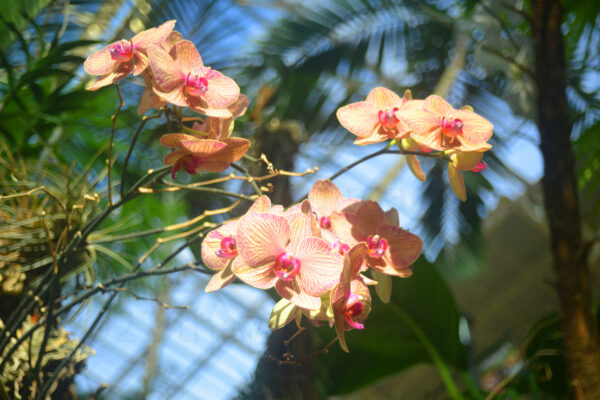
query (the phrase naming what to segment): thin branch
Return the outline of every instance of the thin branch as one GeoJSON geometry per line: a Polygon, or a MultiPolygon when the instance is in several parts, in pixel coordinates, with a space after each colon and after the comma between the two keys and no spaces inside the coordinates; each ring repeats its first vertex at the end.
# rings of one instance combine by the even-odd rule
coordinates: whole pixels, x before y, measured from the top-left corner
{"type": "Polygon", "coordinates": [[[228,191],[223,189],[211,187],[196,186],[181,184],[171,181],[162,180],[159,182],[167,186],[193,191],[209,192],[210,193],[223,195],[249,201],[254,201],[258,197],[257,195],[249,196],[228,191]]]}
{"type": "Polygon", "coordinates": [[[120,196],[122,199],[123,195],[125,186],[127,167],[134,148],[137,142],[139,136],[145,125],[148,120],[162,117],[162,109],[160,113],[150,116],[143,116],[141,121],[133,137],[132,142],[129,148],[128,152],[124,161],[123,168],[120,185],[120,196]]]}
{"type": "Polygon", "coordinates": [[[527,74],[530,78],[535,79],[535,75],[532,70],[523,65],[519,63],[513,58],[509,56],[504,54],[500,51],[486,45],[481,45],[481,49],[506,61],[514,65],[523,72],[527,74]]]}
{"type": "Polygon", "coordinates": [[[117,108],[115,112],[111,118],[112,120],[112,126],[110,139],[109,144],[107,164],[108,172],[108,202],[109,206],[112,206],[112,185],[111,178],[112,156],[114,142],[114,138],[116,130],[116,126],[117,118],[120,112],[121,108],[125,105],[119,86],[119,82],[114,82],[115,87],[119,98],[119,103],[117,108]]]}
{"type": "Polygon", "coordinates": [[[258,196],[262,196],[263,193],[256,183],[254,179],[250,174],[247,169],[243,167],[233,163],[230,165],[235,169],[243,173],[247,178],[247,180],[251,185],[258,196]]]}

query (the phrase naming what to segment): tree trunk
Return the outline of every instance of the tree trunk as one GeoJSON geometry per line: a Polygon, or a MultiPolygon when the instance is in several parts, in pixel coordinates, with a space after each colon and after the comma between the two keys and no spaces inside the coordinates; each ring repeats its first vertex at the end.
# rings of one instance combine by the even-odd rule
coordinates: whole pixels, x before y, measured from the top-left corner
{"type": "Polygon", "coordinates": [[[541,139],[540,146],[545,164],[542,182],[546,215],[549,225],[553,263],[561,309],[560,311],[571,396],[577,399],[600,399],[600,351],[597,328],[592,308],[586,252],[583,243],[578,195],[576,183],[574,157],[570,141],[571,125],[566,93],[566,72],[565,51],[561,30],[562,12],[559,0],[532,0],[532,18],[535,52],[535,77],[538,89],[537,98],[538,127],[541,139]]]}

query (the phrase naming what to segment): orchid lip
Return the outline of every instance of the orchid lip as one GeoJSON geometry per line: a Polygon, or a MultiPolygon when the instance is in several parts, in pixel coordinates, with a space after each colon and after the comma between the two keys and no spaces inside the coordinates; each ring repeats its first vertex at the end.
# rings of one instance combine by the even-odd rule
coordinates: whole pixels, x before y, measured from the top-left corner
{"type": "Polygon", "coordinates": [[[323,216],[319,218],[319,224],[322,229],[330,230],[331,228],[331,223],[330,219],[326,216],[323,216]]]}
{"type": "Polygon", "coordinates": [[[386,129],[392,129],[397,126],[400,121],[395,114],[399,109],[397,106],[392,109],[380,110],[378,114],[379,123],[386,129]]]}
{"type": "Polygon", "coordinates": [[[112,59],[119,62],[125,62],[130,61],[133,57],[133,45],[131,41],[121,40],[112,46],[109,51],[112,59]]]}
{"type": "Polygon", "coordinates": [[[351,293],[346,302],[346,307],[344,313],[345,319],[349,326],[355,329],[364,329],[364,325],[353,320],[352,317],[359,315],[363,312],[364,307],[359,296],[351,293]]]}
{"type": "Polygon", "coordinates": [[[277,277],[282,280],[287,281],[293,280],[300,270],[301,264],[299,259],[287,253],[288,252],[282,252],[277,258],[274,265],[274,271],[277,277]]]}
{"type": "Polygon", "coordinates": [[[442,131],[445,136],[452,137],[456,137],[462,133],[463,124],[462,120],[448,116],[447,116],[442,119],[442,131]]]}
{"type": "Polygon", "coordinates": [[[236,239],[232,234],[223,238],[220,243],[221,248],[215,252],[218,257],[229,259],[234,258],[238,255],[236,244],[236,239]]]}
{"type": "Polygon", "coordinates": [[[388,242],[385,238],[381,238],[378,234],[374,235],[369,235],[366,241],[367,245],[367,253],[370,257],[377,258],[382,258],[389,246],[388,242]]]}
{"type": "Polygon", "coordinates": [[[208,89],[208,81],[205,77],[194,74],[190,72],[186,79],[186,90],[190,95],[195,96],[200,96],[204,94],[208,89]]]}

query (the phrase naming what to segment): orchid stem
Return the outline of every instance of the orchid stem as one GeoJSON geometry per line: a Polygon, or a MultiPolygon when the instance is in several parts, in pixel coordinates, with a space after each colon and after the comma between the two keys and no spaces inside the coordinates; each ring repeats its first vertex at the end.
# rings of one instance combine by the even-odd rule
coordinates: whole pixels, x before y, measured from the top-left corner
{"type": "Polygon", "coordinates": [[[108,171],[108,200],[109,206],[112,206],[112,183],[111,179],[112,159],[112,155],[114,142],[114,138],[116,129],[116,121],[121,109],[125,104],[120,90],[118,82],[114,82],[115,87],[119,98],[119,103],[117,108],[115,112],[111,118],[112,120],[112,124],[111,135],[109,144],[107,165],[108,171]]]}
{"type": "Polygon", "coordinates": [[[248,182],[250,183],[257,195],[262,196],[263,194],[261,190],[253,178],[249,173],[247,169],[243,167],[233,163],[230,165],[235,169],[242,173],[248,178],[248,182]]]}
{"type": "Polygon", "coordinates": [[[157,114],[150,116],[143,116],[141,121],[133,137],[132,142],[129,148],[128,152],[124,161],[123,168],[120,185],[120,197],[123,198],[125,186],[126,176],[127,169],[130,158],[132,156],[133,150],[137,142],[139,136],[145,125],[147,121],[151,119],[160,118],[162,114],[162,111],[157,114]]]}

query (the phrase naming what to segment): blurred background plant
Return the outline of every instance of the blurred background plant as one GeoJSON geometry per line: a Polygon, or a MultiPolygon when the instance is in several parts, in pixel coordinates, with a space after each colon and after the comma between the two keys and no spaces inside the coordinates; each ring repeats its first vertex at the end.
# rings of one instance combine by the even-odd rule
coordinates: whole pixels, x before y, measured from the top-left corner
{"type": "MultiPolygon", "coordinates": [[[[376,304],[365,331],[349,336],[350,356],[335,350],[316,357],[307,357],[331,340],[321,329],[304,333],[288,347],[283,344],[295,331],[273,332],[251,382],[238,396],[249,398],[312,398],[361,391],[358,398],[384,398],[402,387],[435,398],[487,398],[502,392],[507,398],[564,398],[569,391],[559,324],[546,314],[560,308],[542,279],[551,279],[547,230],[537,182],[543,175],[539,150],[540,92],[536,69],[534,7],[545,2],[333,0],[302,2],[292,1],[175,0],[29,1],[0,4],[0,49],[1,73],[0,128],[3,138],[1,209],[0,246],[2,321],[12,336],[65,293],[132,273],[146,251],[160,245],[149,261],[155,265],[190,246],[191,253],[174,259],[182,262],[197,259],[199,246],[192,241],[166,240],[165,228],[231,204],[222,198],[189,191],[141,196],[110,214],[60,276],[50,281],[56,257],[76,233],[107,207],[106,150],[118,97],[112,87],[91,93],[84,90],[81,64],[96,42],[111,42],[175,18],[178,30],[196,44],[206,63],[233,76],[251,100],[251,110],[236,126],[236,131],[252,138],[254,157],[264,153],[277,168],[293,171],[319,165],[322,179],[372,150],[353,146],[334,116],[337,107],[363,99],[372,87],[383,85],[401,94],[408,87],[418,99],[437,92],[456,106],[468,104],[495,124],[492,152],[485,155],[489,166],[483,174],[465,174],[468,198],[463,204],[451,194],[442,163],[422,162],[428,180],[420,185],[407,173],[404,159],[390,157],[364,164],[338,182],[346,195],[367,197],[400,209],[402,224],[422,236],[427,247],[413,278],[397,283],[391,305],[376,304]],[[416,377],[422,362],[434,363],[442,379],[438,382],[416,377]],[[290,350],[302,365],[280,365],[274,361],[290,350]],[[488,322],[502,319],[502,307],[512,312],[511,327],[488,322]],[[524,229],[514,219],[533,221],[531,235],[517,236],[524,229]],[[529,246],[531,255],[507,259],[505,253],[518,253],[529,246]],[[408,370],[391,381],[375,384],[380,378],[408,370]],[[527,318],[516,318],[517,307],[529,310],[527,318]],[[487,342],[487,330],[502,330],[487,342]]],[[[600,115],[599,5],[592,2],[562,2],[566,63],[565,80],[582,213],[585,246],[593,272],[598,270],[597,232],[600,221],[600,143],[597,139],[600,115]]],[[[168,325],[181,323],[185,310],[165,310],[163,306],[183,289],[177,277],[127,281],[130,294],[156,300],[151,336],[141,354],[129,354],[124,371],[143,365],[142,384],[108,382],[107,398],[159,396],[193,398],[188,391],[197,370],[211,366],[211,356],[199,356],[181,368],[176,381],[167,371],[172,360],[166,354],[168,325]]],[[[65,350],[54,352],[54,340],[66,336],[57,319],[32,337],[48,356],[39,358],[34,350],[25,363],[6,356],[6,365],[21,365],[23,369],[3,382],[6,393],[27,397],[55,363],[75,356],[56,382],[69,382],[90,351],[64,339],[65,350]],[[9,383],[24,378],[28,385],[17,387],[9,383]]],[[[160,119],[146,121],[130,158],[125,189],[159,166],[162,155],[156,140],[167,128],[160,119]]],[[[121,109],[115,131],[113,172],[118,178],[140,120],[132,106],[121,109]]],[[[280,176],[272,181],[272,201],[289,205],[306,193],[312,181],[280,176]]],[[[103,306],[90,302],[87,309],[102,317],[106,309],[114,309],[113,319],[127,318],[128,303],[114,291],[103,306]]],[[[130,84],[124,92],[125,104],[136,104],[143,87],[130,84]]],[[[212,326],[191,303],[194,324],[212,326]]],[[[233,340],[234,331],[219,331],[221,343],[233,340]]],[[[251,194],[251,188],[229,185],[228,190],[251,194]]],[[[105,382],[93,382],[80,392],[93,392],[105,382]]],[[[264,166],[247,165],[254,176],[264,172],[264,166]]],[[[238,388],[223,391],[231,398],[238,388]]],[[[597,285],[597,272],[588,285],[597,285]]],[[[254,315],[247,307],[242,315],[254,315]]]]}

